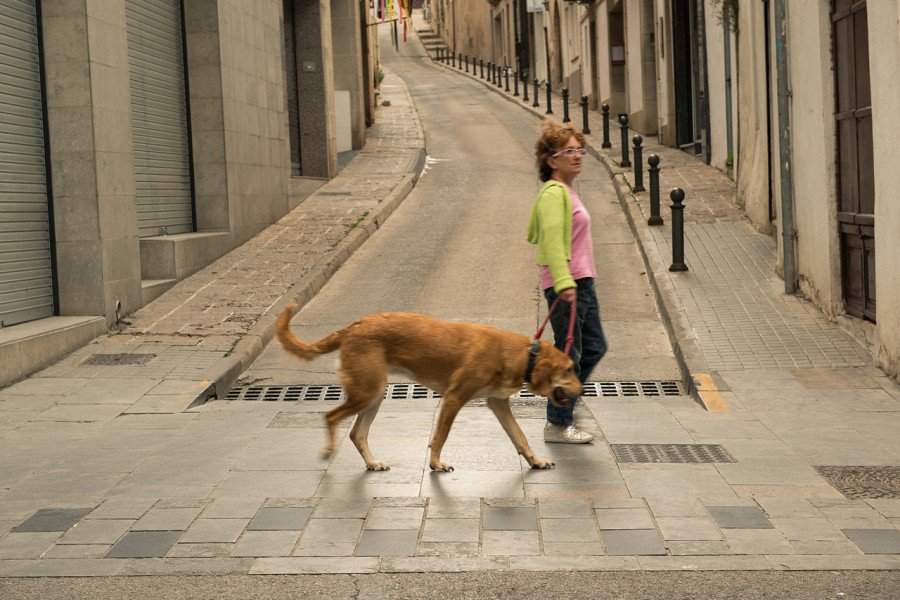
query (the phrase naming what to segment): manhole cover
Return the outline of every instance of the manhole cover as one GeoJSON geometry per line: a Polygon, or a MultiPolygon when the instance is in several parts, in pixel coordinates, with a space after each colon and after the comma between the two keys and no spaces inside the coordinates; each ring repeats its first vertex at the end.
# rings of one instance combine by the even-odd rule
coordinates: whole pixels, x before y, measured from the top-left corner
{"type": "Polygon", "coordinates": [[[846,497],[852,499],[900,499],[900,466],[819,466],[815,468],[829,483],[846,497]]]}
{"type": "Polygon", "coordinates": [[[137,365],[144,365],[157,356],[153,354],[118,353],[112,354],[94,354],[81,363],[84,366],[114,366],[137,365]]]}
{"type": "Polygon", "coordinates": [[[710,444],[609,444],[617,461],[621,463],[735,463],[735,459],[720,445],[710,444]]]}

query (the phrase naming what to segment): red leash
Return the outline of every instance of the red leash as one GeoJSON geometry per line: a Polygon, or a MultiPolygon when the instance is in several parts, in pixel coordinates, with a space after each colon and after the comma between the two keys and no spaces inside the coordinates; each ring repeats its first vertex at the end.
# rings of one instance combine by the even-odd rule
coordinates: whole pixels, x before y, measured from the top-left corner
{"type": "MultiPolygon", "coordinates": [[[[568,356],[574,341],[574,326],[577,318],[576,307],[576,302],[574,299],[571,303],[570,316],[568,325],[566,343],[564,353],[568,356]]],[[[534,337],[535,342],[539,340],[557,304],[561,301],[561,297],[557,296],[550,308],[547,315],[538,329],[534,337]]]]}

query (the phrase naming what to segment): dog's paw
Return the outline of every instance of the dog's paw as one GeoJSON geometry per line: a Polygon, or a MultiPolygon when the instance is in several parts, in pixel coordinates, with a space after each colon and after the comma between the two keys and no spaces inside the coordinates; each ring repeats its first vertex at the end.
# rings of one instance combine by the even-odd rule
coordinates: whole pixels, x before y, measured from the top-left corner
{"type": "Polygon", "coordinates": [[[331,458],[334,454],[334,449],[329,447],[324,447],[320,454],[320,455],[323,460],[327,460],[331,458]]]}
{"type": "Polygon", "coordinates": [[[390,466],[384,463],[379,462],[375,462],[367,465],[367,471],[386,471],[390,470],[390,466]]]}
{"type": "Polygon", "coordinates": [[[531,465],[532,469],[541,470],[546,470],[555,468],[555,464],[553,461],[537,458],[535,458],[531,465]]]}
{"type": "Polygon", "coordinates": [[[434,463],[430,465],[431,470],[439,472],[454,472],[454,467],[450,465],[443,463],[434,463]]]}

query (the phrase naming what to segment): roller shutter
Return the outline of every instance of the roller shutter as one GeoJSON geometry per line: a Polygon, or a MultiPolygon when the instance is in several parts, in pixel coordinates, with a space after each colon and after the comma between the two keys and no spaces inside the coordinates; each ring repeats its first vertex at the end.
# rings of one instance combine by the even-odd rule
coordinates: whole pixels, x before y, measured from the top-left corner
{"type": "Polygon", "coordinates": [[[37,10],[34,0],[0,0],[0,322],[5,326],[50,316],[54,313],[54,306],[50,214],[47,178],[37,10]]]}
{"type": "Polygon", "coordinates": [[[127,0],[127,26],[133,132],[137,214],[139,233],[141,237],[188,232],[194,230],[191,162],[188,127],[181,0],[127,0]]]}

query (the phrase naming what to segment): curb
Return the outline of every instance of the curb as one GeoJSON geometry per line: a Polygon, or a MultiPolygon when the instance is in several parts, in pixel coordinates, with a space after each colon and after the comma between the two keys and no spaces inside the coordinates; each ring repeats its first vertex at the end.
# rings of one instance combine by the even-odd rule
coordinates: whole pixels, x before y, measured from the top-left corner
{"type": "MultiPolygon", "coordinates": [[[[690,327],[684,315],[684,309],[674,293],[667,266],[659,255],[646,224],[639,227],[634,210],[640,210],[639,206],[633,208],[627,199],[631,198],[636,203],[636,199],[621,169],[614,164],[609,156],[592,139],[594,134],[585,136],[586,148],[593,157],[600,161],[609,174],[618,199],[639,249],[660,316],[681,374],[683,384],[693,399],[709,410],[724,410],[717,392],[725,389],[710,389],[711,384],[698,386],[692,373],[702,376],[708,382],[719,379],[706,367],[706,363],[684,332],[689,331],[690,327]],[[708,401],[701,393],[701,388],[713,392],[714,400],[708,401]]],[[[548,115],[521,100],[521,96],[513,96],[489,81],[439,62],[429,56],[432,65],[479,82],[513,104],[541,119],[548,117],[557,118],[555,113],[548,115]]]]}

